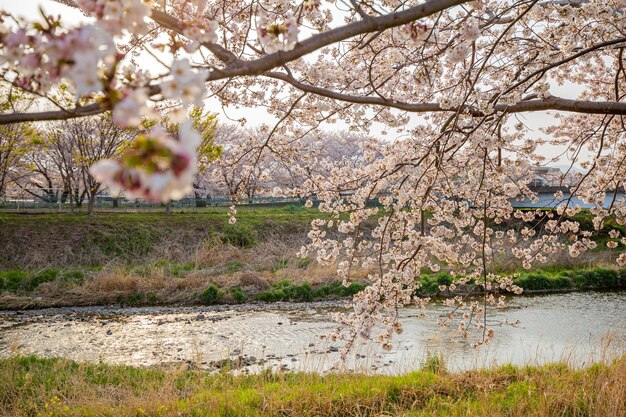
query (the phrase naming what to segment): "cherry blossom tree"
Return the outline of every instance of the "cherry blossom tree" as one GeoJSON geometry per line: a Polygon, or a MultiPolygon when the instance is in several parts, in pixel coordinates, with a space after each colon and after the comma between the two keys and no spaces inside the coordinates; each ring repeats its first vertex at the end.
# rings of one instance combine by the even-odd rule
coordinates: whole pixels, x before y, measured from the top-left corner
{"type": "MultiPolygon", "coordinates": [[[[457,283],[476,282],[474,299],[453,299],[454,311],[444,324],[455,321],[464,335],[473,327],[481,333],[480,343],[488,341],[493,333],[485,319],[488,304],[500,305],[499,291],[518,292],[510,276],[494,274],[493,253],[509,253],[527,269],[565,248],[574,257],[597,246],[594,237],[609,216],[622,226],[626,220],[626,202],[621,196],[626,172],[624,52],[626,45],[626,3],[622,0],[423,0],[162,0],[62,0],[64,4],[79,8],[92,19],[87,23],[73,26],[47,14],[32,23],[4,12],[0,28],[1,76],[10,87],[35,94],[47,107],[57,105],[48,92],[63,79],[72,82],[80,104],[36,111],[6,111],[0,114],[0,124],[78,118],[110,111],[115,124],[144,130],[120,159],[99,161],[90,170],[97,180],[131,195],[165,202],[190,192],[197,167],[196,149],[201,140],[190,122],[185,122],[185,109],[209,99],[225,107],[264,109],[275,122],[262,128],[263,136],[244,153],[253,163],[267,153],[278,157],[306,180],[283,193],[317,196],[324,200],[319,209],[330,214],[330,219],[313,221],[309,244],[301,253],[314,253],[321,263],[337,263],[339,275],[348,283],[353,266],[376,266],[371,285],[354,298],[354,311],[339,317],[348,346],[359,337],[375,337],[387,348],[392,334],[402,330],[397,318],[398,306],[427,302],[415,295],[421,270],[445,268],[457,276],[457,283]],[[302,140],[314,130],[330,127],[335,122],[362,133],[378,132],[389,139],[374,149],[365,149],[360,164],[336,164],[327,175],[313,174],[305,166],[316,161],[316,149],[302,140]],[[555,192],[555,212],[514,210],[511,199],[537,199],[530,187],[532,165],[551,163],[547,147],[583,170],[567,194],[555,192]],[[181,128],[175,135],[157,125],[145,130],[144,121],[158,119],[157,109],[171,108],[169,119],[180,118],[181,128]],[[571,218],[582,209],[573,203],[574,196],[592,206],[594,230],[584,230],[571,218]],[[525,125],[525,114],[552,111],[551,126],[538,134],[525,125]],[[140,57],[154,62],[139,69],[140,57]],[[376,321],[385,325],[382,331],[374,328],[376,321]],[[367,204],[377,198],[381,208],[367,204]]],[[[611,247],[626,243],[620,230],[611,230],[611,247]]],[[[615,260],[626,264],[624,251],[615,260]]]]}
{"type": "MultiPolygon", "coordinates": [[[[42,200],[48,203],[66,202],[70,198],[70,186],[68,178],[62,174],[64,173],[58,163],[60,161],[48,147],[42,138],[37,138],[22,158],[17,177],[14,182],[17,188],[11,195],[15,194],[27,196],[42,200]]],[[[79,199],[75,196],[74,202],[79,199]]]]}
{"type": "Polygon", "coordinates": [[[103,185],[94,178],[89,172],[91,166],[101,160],[119,155],[125,148],[131,144],[137,134],[136,130],[120,128],[113,123],[109,114],[104,114],[78,119],[73,119],[49,124],[45,129],[45,137],[49,147],[56,151],[60,166],[69,176],[74,178],[73,185],[77,190],[82,188],[82,192],[87,199],[87,213],[92,214],[97,194],[103,189],[103,185]]]}
{"type": "Polygon", "coordinates": [[[222,157],[216,159],[208,166],[203,176],[204,182],[213,193],[225,196],[235,202],[239,199],[246,199],[250,201],[269,187],[270,177],[276,166],[276,159],[269,153],[260,153],[258,149],[265,136],[260,130],[249,131],[235,124],[219,124],[215,130],[215,144],[220,147],[222,157]]]}

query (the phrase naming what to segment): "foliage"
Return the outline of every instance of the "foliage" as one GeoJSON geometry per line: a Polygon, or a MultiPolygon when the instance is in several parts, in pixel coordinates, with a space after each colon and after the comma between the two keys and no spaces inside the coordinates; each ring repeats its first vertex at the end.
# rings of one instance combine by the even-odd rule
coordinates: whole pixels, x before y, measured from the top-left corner
{"type": "Polygon", "coordinates": [[[208,305],[216,304],[222,301],[224,294],[220,288],[213,284],[211,284],[198,295],[202,303],[208,305]]]}
{"type": "MultiPolygon", "coordinates": [[[[10,271],[0,272],[0,293],[4,291],[20,292],[23,291],[27,292],[35,290],[41,284],[54,281],[59,274],[59,270],[49,268],[33,272],[17,271],[10,271]]],[[[70,274],[74,275],[75,273],[70,274]]]]}
{"type": "Polygon", "coordinates": [[[275,302],[276,301],[309,301],[313,300],[314,295],[310,285],[306,283],[302,284],[293,284],[286,280],[284,280],[273,284],[273,289],[262,293],[255,296],[255,298],[261,301],[275,302]]]}
{"type": "Polygon", "coordinates": [[[257,235],[251,228],[244,225],[226,225],[223,229],[220,237],[222,242],[228,244],[239,247],[245,248],[249,248],[255,245],[257,241],[257,235]]]}
{"type": "Polygon", "coordinates": [[[248,299],[248,295],[242,291],[239,287],[234,287],[229,290],[230,297],[231,296],[236,303],[243,303],[247,301],[248,299]]]}
{"type": "MultiPolygon", "coordinates": [[[[205,171],[210,163],[221,155],[222,151],[222,146],[214,144],[215,134],[215,130],[218,122],[217,115],[200,107],[193,107],[189,110],[188,117],[192,123],[194,129],[199,133],[201,138],[200,143],[197,148],[198,168],[198,173],[201,174],[205,171]]],[[[162,122],[170,133],[178,133],[181,124],[170,121],[166,117],[162,122]]]]}
{"type": "Polygon", "coordinates": [[[329,297],[346,297],[354,295],[363,289],[365,285],[359,282],[352,282],[347,288],[340,283],[326,285],[322,285],[314,289],[308,283],[298,284],[291,283],[285,279],[272,285],[272,289],[261,293],[254,296],[255,299],[268,302],[285,301],[296,301],[300,302],[321,299],[325,299],[329,297]]]}
{"type": "MultiPolygon", "coordinates": [[[[597,289],[613,289],[626,287],[626,269],[597,268],[576,268],[555,266],[529,271],[523,271],[513,280],[513,284],[520,287],[525,291],[547,291],[597,289]]],[[[442,294],[439,285],[450,286],[454,282],[453,277],[444,271],[436,274],[423,274],[417,279],[421,285],[417,293],[423,296],[434,296],[442,294]]],[[[469,287],[462,287],[460,292],[469,291],[469,287]]],[[[447,290],[444,295],[450,295],[447,290]]],[[[467,283],[472,286],[473,281],[467,283]]]]}

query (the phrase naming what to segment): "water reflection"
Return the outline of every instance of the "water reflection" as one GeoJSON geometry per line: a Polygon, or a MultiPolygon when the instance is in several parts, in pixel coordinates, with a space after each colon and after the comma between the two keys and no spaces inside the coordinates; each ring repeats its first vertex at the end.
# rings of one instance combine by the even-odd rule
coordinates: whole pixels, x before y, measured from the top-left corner
{"type": "MultiPolygon", "coordinates": [[[[211,308],[79,308],[0,313],[0,356],[8,356],[16,353],[66,357],[74,360],[139,365],[189,364],[205,368],[216,367],[216,362],[231,359],[242,361],[251,370],[267,367],[322,371],[327,370],[337,361],[340,344],[320,339],[319,335],[331,333],[334,328],[332,313],[343,307],[336,303],[288,304],[211,308]]],[[[471,348],[471,342],[461,339],[455,329],[438,327],[435,322],[436,317],[448,311],[440,304],[432,304],[427,311],[428,318],[418,318],[414,309],[403,309],[401,316],[405,331],[395,339],[394,351],[384,352],[374,343],[362,343],[351,354],[348,369],[365,372],[400,373],[419,368],[425,357],[430,354],[442,354],[450,371],[510,362],[517,364],[542,363],[565,359],[574,365],[581,365],[623,352],[626,345],[625,309],[626,291],[606,293],[573,293],[514,298],[507,309],[490,312],[493,320],[522,321],[520,328],[498,327],[493,344],[477,349],[471,348]]]]}

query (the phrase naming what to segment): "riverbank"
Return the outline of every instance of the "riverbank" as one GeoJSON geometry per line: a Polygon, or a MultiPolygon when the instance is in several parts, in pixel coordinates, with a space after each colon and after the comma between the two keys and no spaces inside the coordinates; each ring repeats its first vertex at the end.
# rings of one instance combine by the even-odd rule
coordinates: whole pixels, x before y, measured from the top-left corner
{"type": "Polygon", "coordinates": [[[183,212],[170,214],[150,212],[131,212],[86,214],[14,214],[0,213],[0,270],[18,269],[29,270],[46,268],[99,267],[111,264],[147,264],[164,260],[170,262],[193,262],[194,255],[216,240],[239,247],[249,248],[260,242],[304,240],[311,221],[321,215],[319,211],[296,206],[287,206],[276,208],[238,208],[237,223],[230,226],[227,208],[205,208],[195,212],[183,212]]]}
{"type": "MultiPolygon", "coordinates": [[[[310,221],[320,215],[318,211],[302,207],[288,206],[277,208],[240,208],[236,225],[229,225],[225,208],[211,208],[169,215],[162,213],[110,213],[93,215],[49,214],[28,215],[0,214],[0,309],[26,309],[52,307],[104,305],[139,306],[232,304],[259,301],[307,301],[348,298],[369,284],[367,277],[373,269],[352,268],[353,283],[347,288],[341,284],[333,267],[320,266],[313,258],[298,258],[295,253],[306,241],[310,221]]],[[[502,260],[502,268],[509,273],[520,272],[514,282],[530,293],[600,289],[617,289],[626,287],[626,271],[594,266],[611,265],[612,250],[584,254],[574,265],[571,258],[555,256],[540,271],[515,271],[512,261],[502,260]]],[[[452,277],[445,273],[421,275],[419,295],[433,297],[463,295],[471,287],[458,285],[453,291],[439,287],[452,285],[452,277]]]]}
{"type": "MultiPolygon", "coordinates": [[[[370,284],[364,278],[353,282],[347,287],[342,285],[333,272],[318,266],[302,265],[289,267],[289,263],[296,264],[299,260],[284,258],[282,268],[271,267],[266,270],[249,270],[236,259],[215,267],[197,268],[190,264],[164,263],[126,267],[72,269],[62,270],[51,268],[34,271],[0,271],[0,310],[18,310],[55,307],[114,305],[134,307],[139,306],[179,306],[237,304],[256,302],[308,302],[349,298],[370,284]]],[[[591,290],[613,290],[626,288],[626,269],[602,268],[569,268],[553,266],[545,269],[520,272],[513,282],[524,289],[522,295],[591,290]]],[[[448,273],[419,276],[420,287],[417,294],[424,297],[450,297],[467,294],[472,288],[471,284],[459,285],[452,292],[448,286],[453,283],[453,279],[448,273]]],[[[225,247],[224,252],[233,250],[225,247]]]]}
{"type": "Polygon", "coordinates": [[[0,359],[0,406],[4,416],[35,415],[54,417],[59,416],[311,416],[551,416],[626,416],[626,356],[606,364],[600,363],[576,370],[562,364],[518,367],[510,366],[459,373],[450,373],[436,360],[425,363],[422,371],[396,377],[347,374],[333,374],[322,376],[317,374],[265,373],[251,376],[211,375],[204,372],[175,369],[168,370],[78,363],[61,359],[43,359],[35,357],[0,359]]]}
{"type": "MultiPolygon", "coordinates": [[[[280,268],[271,266],[266,269],[249,270],[240,261],[232,260],[217,266],[198,268],[190,264],[163,263],[125,267],[60,269],[48,268],[36,271],[21,271],[17,270],[0,272],[0,310],[18,310],[55,307],[114,305],[134,307],[141,306],[186,306],[288,301],[293,302],[305,302],[344,299],[352,296],[370,284],[366,279],[353,281],[347,288],[340,283],[332,269],[304,264],[289,267],[289,263],[297,265],[298,259],[282,258],[280,268]]],[[[593,290],[614,290],[626,288],[626,269],[602,268],[568,268],[554,267],[518,273],[513,282],[524,289],[524,295],[593,290]]],[[[469,293],[473,287],[471,283],[457,286],[453,291],[449,289],[454,280],[448,273],[425,274],[417,278],[420,285],[416,295],[433,298],[452,297],[469,293]]],[[[226,253],[233,248],[222,248],[226,253]]]]}

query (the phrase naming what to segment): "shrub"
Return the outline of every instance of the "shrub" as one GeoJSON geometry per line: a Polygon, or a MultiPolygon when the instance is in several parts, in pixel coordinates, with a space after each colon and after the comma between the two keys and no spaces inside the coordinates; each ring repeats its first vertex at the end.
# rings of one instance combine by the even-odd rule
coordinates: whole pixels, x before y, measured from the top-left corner
{"type": "Polygon", "coordinates": [[[243,303],[248,300],[248,295],[241,290],[240,288],[236,287],[229,289],[229,292],[234,301],[238,303],[243,303]]]}
{"type": "Polygon", "coordinates": [[[340,283],[337,283],[329,285],[325,285],[316,290],[314,293],[315,298],[323,298],[332,295],[343,297],[352,296],[359,292],[366,287],[364,283],[358,282],[351,282],[349,286],[347,287],[340,283]]]}
{"type": "Polygon", "coordinates": [[[33,276],[27,283],[25,287],[26,290],[31,291],[37,288],[41,284],[48,282],[54,281],[59,273],[58,269],[53,269],[45,269],[40,271],[33,276]]]}
{"type": "Polygon", "coordinates": [[[442,285],[450,286],[453,282],[453,277],[445,272],[441,272],[436,275],[423,275],[419,277],[420,279],[421,286],[418,292],[423,294],[436,295],[440,293],[439,286],[442,285]]]}
{"type": "Polygon", "coordinates": [[[620,286],[620,277],[617,271],[612,269],[597,268],[592,270],[583,270],[577,271],[573,274],[572,281],[577,288],[610,288],[620,286]]]}
{"type": "Polygon", "coordinates": [[[551,284],[551,281],[549,277],[542,274],[537,273],[533,274],[525,275],[513,281],[515,285],[517,285],[526,290],[542,290],[554,288],[551,284]]]}
{"type": "Polygon", "coordinates": [[[132,294],[128,296],[125,300],[127,304],[132,305],[137,305],[143,302],[144,298],[143,294],[138,293],[136,294],[132,294]]]}
{"type": "Polygon", "coordinates": [[[564,274],[560,274],[557,276],[552,278],[551,280],[552,284],[552,288],[571,288],[572,286],[572,282],[570,277],[564,274]]]}
{"type": "Polygon", "coordinates": [[[228,244],[239,247],[245,248],[249,248],[255,245],[257,241],[257,237],[255,232],[251,228],[247,226],[235,225],[227,225],[223,230],[220,239],[224,244],[228,244]]]}
{"type": "Polygon", "coordinates": [[[274,289],[262,293],[255,296],[258,300],[271,302],[276,301],[311,301],[313,298],[313,292],[309,284],[293,285],[286,280],[283,280],[273,284],[274,289]]]}
{"type": "Polygon", "coordinates": [[[211,284],[203,291],[199,295],[200,300],[205,304],[209,305],[219,303],[223,298],[223,292],[220,288],[213,284],[211,284]]]}

